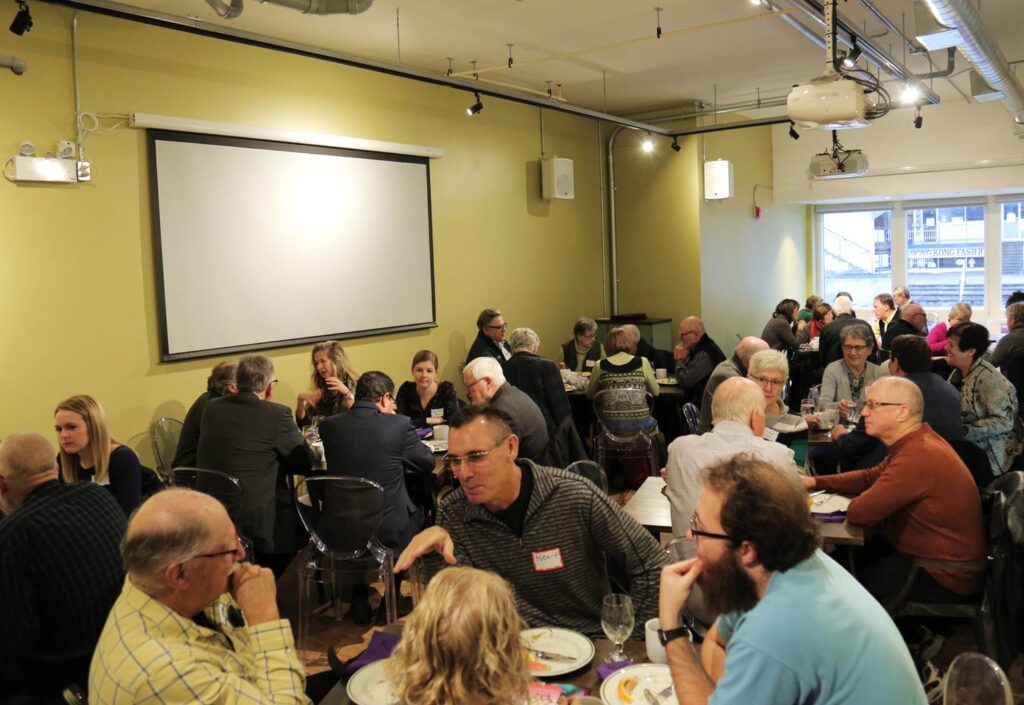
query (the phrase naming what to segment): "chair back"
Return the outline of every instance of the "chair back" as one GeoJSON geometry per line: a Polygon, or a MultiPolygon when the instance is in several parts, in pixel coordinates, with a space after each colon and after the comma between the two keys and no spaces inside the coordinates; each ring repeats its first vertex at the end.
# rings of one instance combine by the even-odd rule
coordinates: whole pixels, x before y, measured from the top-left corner
{"type": "Polygon", "coordinates": [[[594,398],[594,410],[606,433],[616,440],[626,442],[641,434],[650,424],[653,396],[644,389],[623,387],[606,389],[597,393],[594,398]]]}
{"type": "Polygon", "coordinates": [[[155,469],[165,483],[170,475],[175,454],[183,425],[182,421],[172,418],[162,417],[152,423],[150,430],[150,439],[157,467],[155,469]]]}
{"type": "MultiPolygon", "coordinates": [[[[238,478],[222,471],[188,467],[179,467],[171,470],[168,484],[172,487],[187,488],[210,495],[222,503],[236,527],[241,532],[244,495],[243,489],[238,478]]],[[[240,535],[248,557],[253,558],[252,542],[249,538],[240,535]]]]}
{"type": "Polygon", "coordinates": [[[688,429],[691,435],[700,435],[700,412],[696,405],[688,402],[682,406],[682,413],[688,429]]]}
{"type": "Polygon", "coordinates": [[[590,460],[580,460],[569,464],[565,469],[589,480],[607,494],[608,490],[608,482],[606,473],[597,462],[590,460]]]}
{"type": "Polygon", "coordinates": [[[948,441],[949,443],[967,467],[979,489],[988,487],[994,479],[987,453],[973,442],[962,439],[948,441]]]}
{"type": "Polygon", "coordinates": [[[364,556],[369,551],[379,560],[378,551],[384,547],[375,539],[389,504],[381,484],[359,477],[325,475],[305,477],[296,489],[296,506],[303,525],[309,534],[313,546],[319,553],[337,560],[353,560],[364,556]]]}
{"type": "Polygon", "coordinates": [[[988,567],[981,611],[982,630],[976,637],[976,641],[986,654],[1007,669],[1024,647],[1024,592],[1019,588],[1024,582],[1024,472],[1016,471],[1003,474],[982,492],[983,502],[990,508],[987,527],[988,567]]]}
{"type": "Polygon", "coordinates": [[[952,662],[943,682],[943,705],[1012,705],[1013,701],[1012,691],[1006,675],[996,662],[980,653],[972,652],[960,653],[952,662]]]}

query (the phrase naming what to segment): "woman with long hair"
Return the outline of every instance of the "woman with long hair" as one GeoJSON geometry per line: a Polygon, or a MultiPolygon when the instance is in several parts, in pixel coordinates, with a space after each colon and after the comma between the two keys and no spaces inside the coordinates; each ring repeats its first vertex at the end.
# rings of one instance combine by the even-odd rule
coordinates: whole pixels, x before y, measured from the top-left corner
{"type": "Polygon", "coordinates": [[[439,363],[437,355],[429,350],[421,350],[414,354],[411,368],[413,380],[402,383],[396,396],[398,412],[410,418],[416,427],[439,424],[451,419],[459,407],[457,392],[453,384],[447,381],[437,381],[439,363]],[[433,412],[441,410],[440,416],[433,412]]]}
{"type": "Polygon", "coordinates": [[[797,319],[800,307],[799,301],[787,298],[778,303],[771,318],[764,328],[760,337],[766,341],[772,349],[784,351],[796,351],[801,343],[807,340],[805,329],[807,324],[803,321],[797,319]]]}
{"type": "Polygon", "coordinates": [[[298,425],[302,426],[304,421],[311,417],[325,417],[344,412],[353,405],[355,383],[358,375],[346,355],[343,347],[339,341],[327,341],[314,345],[311,355],[313,367],[310,391],[299,392],[295,414],[298,425]]]}
{"type": "Polygon", "coordinates": [[[134,451],[111,438],[104,410],[96,400],[86,395],[75,395],[59,403],[55,410],[55,428],[60,449],[59,457],[60,475],[63,482],[91,481],[108,488],[128,516],[141,504],[142,488],[142,472],[140,463],[134,451]]]}
{"type": "Polygon", "coordinates": [[[496,574],[468,567],[451,567],[443,570],[430,581],[422,599],[410,615],[404,627],[402,638],[388,662],[388,670],[396,699],[406,705],[521,705],[528,702],[529,674],[521,633],[525,625],[518,613],[508,583],[496,574]]]}

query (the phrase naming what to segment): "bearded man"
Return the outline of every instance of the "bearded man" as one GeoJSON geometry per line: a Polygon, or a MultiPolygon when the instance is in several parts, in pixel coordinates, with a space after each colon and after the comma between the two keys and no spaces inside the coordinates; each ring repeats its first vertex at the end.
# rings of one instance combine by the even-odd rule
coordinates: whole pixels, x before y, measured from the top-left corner
{"type": "Polygon", "coordinates": [[[924,705],[927,701],[909,652],[888,614],[855,579],[820,550],[816,521],[810,516],[807,495],[794,480],[768,463],[746,455],[737,455],[704,471],[704,482],[687,535],[697,545],[697,557],[667,566],[662,571],[659,609],[661,628],[658,634],[666,648],[679,705],[712,703],[850,705],[889,703],[924,705]],[[681,613],[696,582],[702,587],[705,607],[720,614],[704,640],[700,659],[692,646],[681,613]]]}

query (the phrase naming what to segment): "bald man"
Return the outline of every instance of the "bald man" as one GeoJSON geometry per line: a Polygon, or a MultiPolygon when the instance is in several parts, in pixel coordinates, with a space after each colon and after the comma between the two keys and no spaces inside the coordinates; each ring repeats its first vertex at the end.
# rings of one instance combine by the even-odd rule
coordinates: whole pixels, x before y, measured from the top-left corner
{"type": "Polygon", "coordinates": [[[91,482],[59,483],[54,449],[44,437],[30,432],[9,435],[0,446],[0,505],[7,516],[0,524],[0,699],[24,697],[26,702],[60,699],[60,691],[70,683],[85,687],[90,659],[107,614],[118,593],[124,575],[118,545],[125,532],[125,516],[118,503],[107,489],[91,482]]]}
{"type": "Polygon", "coordinates": [[[908,334],[917,335],[923,337],[927,335],[927,316],[923,308],[918,303],[908,303],[901,308],[899,317],[886,327],[885,332],[882,336],[881,349],[888,351],[896,337],[908,334]]]}
{"type": "Polygon", "coordinates": [[[682,319],[679,328],[679,342],[675,347],[673,353],[675,361],[675,376],[679,384],[686,392],[686,401],[701,406],[707,382],[714,368],[720,363],[726,360],[725,354],[715,342],[706,333],[705,325],[699,317],[692,316],[682,319]]]}
{"type": "Polygon", "coordinates": [[[189,490],[171,488],[148,499],[130,520],[122,551],[128,576],[106,622],[91,665],[88,694],[90,705],[117,705],[147,701],[174,703],[211,702],[273,702],[279,705],[304,705],[310,702],[304,693],[305,675],[296,653],[289,621],[280,618],[276,602],[276,589],[272,571],[243,561],[244,553],[234,526],[223,506],[210,496],[189,490]]]}
{"type": "Polygon", "coordinates": [[[807,477],[804,482],[805,487],[856,496],[848,507],[847,522],[869,526],[885,521],[888,546],[866,548],[857,552],[857,576],[869,591],[884,604],[893,599],[908,577],[913,557],[978,563],[978,570],[964,571],[929,569],[918,573],[909,597],[934,602],[956,602],[980,592],[983,582],[985,549],[980,498],[972,476],[955,451],[927,424],[922,422],[923,398],[918,386],[906,378],[884,377],[868,387],[862,416],[868,434],[883,442],[889,453],[880,464],[868,470],[856,470],[832,476],[807,477]]]}
{"type": "Polygon", "coordinates": [[[700,407],[700,432],[704,433],[712,429],[712,398],[718,386],[727,379],[733,377],[746,377],[749,360],[755,353],[769,348],[768,343],[759,337],[749,336],[742,339],[736,347],[732,357],[719,363],[711,373],[705,386],[700,407]]]}

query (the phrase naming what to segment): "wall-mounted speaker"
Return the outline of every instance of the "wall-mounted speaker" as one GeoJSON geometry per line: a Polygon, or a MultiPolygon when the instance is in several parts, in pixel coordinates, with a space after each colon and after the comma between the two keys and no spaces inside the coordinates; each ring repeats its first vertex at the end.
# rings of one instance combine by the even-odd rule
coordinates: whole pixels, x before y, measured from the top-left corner
{"type": "Polygon", "coordinates": [[[704,181],[705,199],[712,200],[725,199],[733,196],[733,165],[728,160],[717,160],[704,162],[704,181]]]}
{"type": "Polygon", "coordinates": [[[558,199],[574,199],[574,187],[573,160],[566,158],[555,157],[541,160],[542,197],[547,200],[558,199]]]}

